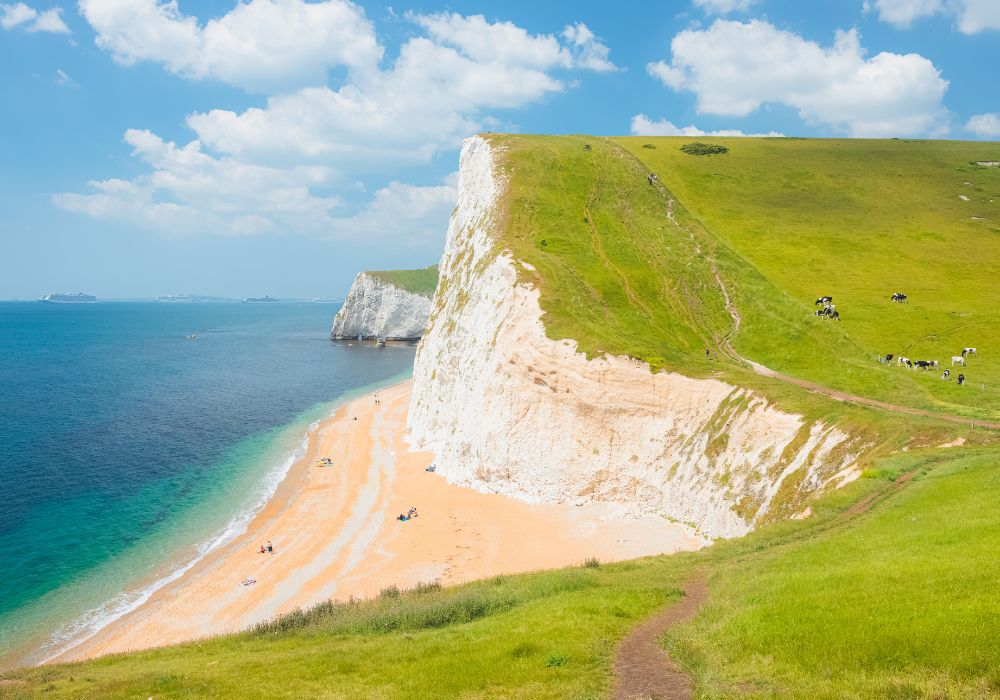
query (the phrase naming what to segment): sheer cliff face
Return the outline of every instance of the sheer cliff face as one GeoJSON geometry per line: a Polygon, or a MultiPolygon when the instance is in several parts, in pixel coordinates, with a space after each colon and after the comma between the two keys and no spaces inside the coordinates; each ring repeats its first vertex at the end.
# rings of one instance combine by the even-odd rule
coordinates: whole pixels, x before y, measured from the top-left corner
{"type": "Polygon", "coordinates": [[[362,272],[357,275],[342,308],[335,317],[331,334],[332,339],[356,339],[360,336],[364,339],[410,340],[420,338],[426,327],[431,308],[431,299],[402,289],[375,276],[362,272]]]}
{"type": "Polygon", "coordinates": [[[488,142],[473,137],[463,147],[459,180],[459,201],[450,224],[431,319],[417,353],[410,416],[411,443],[436,454],[438,472],[451,481],[536,502],[609,501],[691,524],[712,538],[743,535],[764,517],[792,514],[804,508],[814,492],[856,476],[850,438],[840,430],[778,410],[757,394],[716,380],[694,379],[666,372],[651,373],[647,365],[621,356],[587,360],[571,340],[552,341],[545,336],[536,290],[517,282],[516,261],[496,245],[493,235],[503,183],[488,142]]]}

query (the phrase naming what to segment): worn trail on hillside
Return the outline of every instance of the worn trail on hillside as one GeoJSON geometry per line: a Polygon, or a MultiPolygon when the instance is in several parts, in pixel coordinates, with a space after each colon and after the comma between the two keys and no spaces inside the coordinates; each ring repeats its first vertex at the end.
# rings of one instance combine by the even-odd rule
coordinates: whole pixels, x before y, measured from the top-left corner
{"type": "MultiPolygon", "coordinates": [[[[708,259],[714,279],[723,296],[726,309],[733,321],[733,327],[717,340],[721,353],[751,368],[756,374],[798,386],[812,392],[840,401],[848,402],[901,414],[938,419],[948,422],[992,429],[1000,429],[1000,422],[982,420],[894,404],[834,389],[817,383],[780,373],[741,355],[731,344],[731,338],[739,332],[743,318],[734,303],[713,256],[709,255],[708,259]]],[[[691,240],[695,240],[695,233],[679,222],[674,214],[676,200],[662,183],[657,179],[652,182],[666,201],[666,216],[669,222],[677,228],[687,233],[691,240]]],[[[619,146],[620,151],[632,158],[641,165],[644,171],[650,172],[643,162],[619,146]]],[[[701,246],[696,242],[700,253],[701,246]]]]}
{"type": "Polygon", "coordinates": [[[614,669],[615,676],[612,696],[614,700],[687,699],[693,697],[693,682],[689,675],[678,666],[658,643],[659,638],[672,626],[693,618],[698,609],[707,598],[708,590],[706,580],[698,579],[687,583],[684,587],[684,598],[674,605],[644,621],[621,643],[616,657],[614,669]]]}
{"type": "MultiPolygon", "coordinates": [[[[1000,422],[983,421],[960,416],[939,413],[928,410],[898,405],[849,393],[775,371],[738,353],[730,342],[730,338],[739,331],[742,321],[739,311],[731,301],[731,297],[714,259],[710,257],[710,265],[716,282],[724,298],[725,307],[733,321],[733,328],[718,340],[725,354],[749,366],[757,374],[795,385],[814,393],[822,394],[836,400],[854,403],[902,414],[940,419],[949,422],[961,424],[970,424],[993,429],[1000,429],[1000,422]]],[[[658,181],[656,185],[667,200],[667,216],[670,222],[682,230],[687,230],[676,219],[673,212],[674,200],[658,181]]]]}
{"type": "MultiPolygon", "coordinates": [[[[658,642],[672,626],[691,620],[708,598],[708,588],[706,579],[698,578],[690,581],[683,588],[684,598],[661,612],[648,618],[632,631],[619,645],[614,664],[613,700],[687,700],[693,697],[693,679],[669,655],[658,642]]],[[[860,500],[827,523],[800,535],[772,544],[770,549],[786,546],[841,527],[899,493],[914,479],[917,469],[901,474],[885,488],[876,490],[860,500]]],[[[745,556],[735,558],[734,563],[744,560],[745,556]]]]}

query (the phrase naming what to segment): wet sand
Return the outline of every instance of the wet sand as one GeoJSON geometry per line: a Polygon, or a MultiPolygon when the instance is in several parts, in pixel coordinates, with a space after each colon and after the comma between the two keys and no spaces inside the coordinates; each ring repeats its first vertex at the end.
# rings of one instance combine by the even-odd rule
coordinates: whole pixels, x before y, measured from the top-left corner
{"type": "Polygon", "coordinates": [[[685,526],[653,517],[626,519],[612,506],[530,505],[511,498],[451,485],[440,475],[425,471],[434,455],[409,451],[404,436],[411,386],[409,381],[347,403],[310,433],[306,455],[293,466],[273,497],[242,535],[210,554],[176,581],[156,592],[146,604],[106,627],[89,640],[52,660],[58,662],[163,645],[241,629],[274,616],[330,598],[371,597],[392,584],[404,589],[431,580],[446,585],[496,575],[578,564],[592,556],[604,562],[699,548],[705,542],[685,526]],[[395,518],[415,505],[419,516],[404,523],[395,518]],[[274,545],[274,554],[259,554],[259,547],[269,539],[274,545]],[[320,466],[320,457],[331,457],[334,467],[320,466]],[[256,580],[253,585],[241,585],[246,578],[256,580]]]}

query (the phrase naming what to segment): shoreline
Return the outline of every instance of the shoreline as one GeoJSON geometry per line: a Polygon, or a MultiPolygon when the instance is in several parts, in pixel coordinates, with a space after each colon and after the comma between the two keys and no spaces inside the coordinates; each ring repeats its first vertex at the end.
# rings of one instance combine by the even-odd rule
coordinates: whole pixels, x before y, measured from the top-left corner
{"type": "Polygon", "coordinates": [[[451,585],[479,578],[576,564],[593,555],[604,562],[699,548],[707,542],[685,526],[654,517],[626,520],[613,505],[531,505],[511,498],[451,485],[442,476],[424,471],[434,456],[410,451],[404,437],[412,380],[408,379],[349,400],[312,427],[305,438],[304,456],[294,460],[270,497],[239,534],[206,553],[136,607],[72,647],[44,660],[44,664],[76,661],[112,653],[162,646],[245,629],[260,621],[326,600],[370,597],[393,585],[404,588],[434,581],[451,585]],[[420,515],[409,522],[398,522],[395,516],[416,505],[420,515]],[[269,540],[274,543],[274,554],[259,554],[259,546],[269,540]],[[332,457],[334,467],[317,466],[320,457],[332,457]]]}

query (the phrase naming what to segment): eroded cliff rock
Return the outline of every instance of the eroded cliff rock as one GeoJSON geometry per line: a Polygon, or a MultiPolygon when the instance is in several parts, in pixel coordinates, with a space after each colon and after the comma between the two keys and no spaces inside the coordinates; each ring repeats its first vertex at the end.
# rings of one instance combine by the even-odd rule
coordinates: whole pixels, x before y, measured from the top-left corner
{"type": "Polygon", "coordinates": [[[571,340],[553,341],[545,336],[536,289],[517,281],[516,262],[496,240],[493,227],[501,216],[502,177],[489,142],[477,137],[466,141],[461,156],[458,204],[450,222],[431,319],[417,353],[409,425],[413,447],[435,452],[438,472],[453,482],[536,502],[608,501],[691,524],[710,537],[731,537],[747,533],[780,502],[785,516],[803,508],[815,492],[853,478],[856,446],[842,430],[779,410],[758,394],[714,379],[696,379],[669,372],[651,373],[648,365],[629,358],[613,356],[588,360],[571,340]]]}
{"type": "Polygon", "coordinates": [[[335,317],[330,337],[336,340],[353,339],[415,340],[421,337],[427,324],[432,304],[430,290],[412,291],[386,278],[386,273],[361,272],[356,277],[342,307],[335,317]]]}

